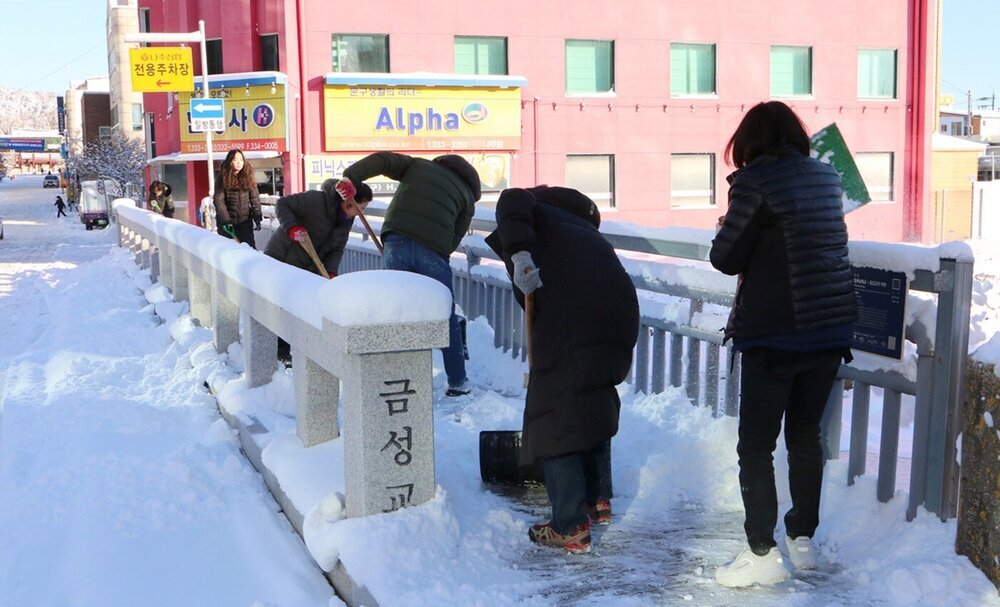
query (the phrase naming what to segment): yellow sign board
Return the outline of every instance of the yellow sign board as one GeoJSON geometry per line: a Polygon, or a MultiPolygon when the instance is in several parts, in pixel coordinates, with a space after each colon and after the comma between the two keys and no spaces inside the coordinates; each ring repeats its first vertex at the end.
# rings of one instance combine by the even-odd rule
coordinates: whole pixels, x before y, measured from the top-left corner
{"type": "Polygon", "coordinates": [[[129,49],[132,89],[136,92],[153,92],[190,91],[194,90],[192,56],[191,47],[145,47],[129,49]]]}
{"type": "MultiPolygon", "coordinates": [[[[222,130],[213,132],[213,152],[224,152],[234,148],[244,151],[266,151],[282,153],[288,151],[286,121],[285,84],[250,84],[228,88],[210,88],[210,98],[223,98],[225,111],[222,130]]],[[[191,101],[200,98],[189,92],[180,94],[178,98],[178,108],[181,113],[180,126],[180,152],[185,153],[205,153],[205,134],[191,129],[191,101]]]]}
{"type": "MultiPolygon", "coordinates": [[[[473,165],[479,175],[483,192],[500,191],[509,187],[511,154],[500,152],[487,152],[483,153],[465,153],[459,154],[473,165]]],[[[305,155],[306,189],[320,189],[321,184],[327,179],[339,179],[350,165],[365,157],[366,154],[331,154],[327,155],[305,155]]],[[[376,195],[389,195],[395,193],[399,183],[385,176],[376,176],[366,181],[376,195]]],[[[421,154],[415,153],[411,156],[432,159],[439,154],[421,154]]]]}
{"type": "Polygon", "coordinates": [[[515,150],[520,148],[521,132],[521,101],[519,88],[425,86],[417,85],[327,85],[324,89],[324,149],[333,152],[390,150],[395,151],[437,151],[441,153],[486,150],[515,150]]]}

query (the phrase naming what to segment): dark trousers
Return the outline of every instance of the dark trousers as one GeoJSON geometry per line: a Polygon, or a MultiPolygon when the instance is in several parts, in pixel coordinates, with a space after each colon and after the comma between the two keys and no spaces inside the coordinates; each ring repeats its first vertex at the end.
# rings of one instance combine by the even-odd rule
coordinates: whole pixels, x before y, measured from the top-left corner
{"type": "MultiPolygon", "coordinates": [[[[401,235],[389,233],[383,240],[382,265],[384,269],[397,270],[418,273],[438,281],[448,288],[454,299],[453,278],[449,258],[438,253],[415,241],[401,235]]],[[[467,378],[465,362],[465,351],[460,318],[455,312],[454,300],[449,321],[449,345],[441,350],[449,387],[460,387],[467,378]]]]}
{"type": "Polygon", "coordinates": [[[57,207],[57,218],[61,216],[65,217],[67,216],[62,207],[57,207]]]}
{"type": "Polygon", "coordinates": [[[738,446],[740,486],[746,514],[745,527],[749,545],[756,554],[763,554],[776,545],[774,538],[778,509],[773,466],[773,453],[783,417],[789,468],[789,483],[792,506],[785,516],[786,533],[791,537],[805,536],[812,537],[818,524],[824,458],[820,438],[820,421],[841,361],[842,349],[813,352],[798,352],[753,347],[742,354],[741,399],[738,446]]]}
{"type": "Polygon", "coordinates": [[[552,507],[551,524],[555,531],[561,534],[568,534],[579,525],[588,522],[588,507],[594,505],[599,499],[610,500],[612,496],[611,463],[610,458],[610,439],[598,447],[582,452],[576,452],[542,460],[546,488],[552,507]]]}

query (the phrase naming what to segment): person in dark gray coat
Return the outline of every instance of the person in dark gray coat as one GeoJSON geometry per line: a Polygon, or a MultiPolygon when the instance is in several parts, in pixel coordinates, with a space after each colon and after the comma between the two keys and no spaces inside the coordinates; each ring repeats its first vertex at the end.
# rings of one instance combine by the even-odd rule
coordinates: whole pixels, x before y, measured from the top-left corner
{"type": "Polygon", "coordinates": [[[711,264],[725,274],[740,276],[726,335],[742,355],[738,453],[740,487],[746,513],[745,526],[748,548],[716,572],[716,581],[730,587],[778,583],[790,576],[774,539],[778,508],[772,455],[784,420],[792,506],[784,518],[788,559],[799,569],[813,569],[817,564],[811,539],[818,524],[824,460],[820,439],[820,421],[842,359],[850,360],[851,329],[857,314],[852,272],[848,258],[848,235],[843,212],[841,178],[831,166],[810,157],[809,137],[801,121],[786,104],[776,101],[759,104],[748,111],[725,150],[738,170],[730,176],[729,205],[710,250],[711,264]]]}
{"type": "MultiPolygon", "coordinates": [[[[278,200],[275,209],[280,228],[272,235],[265,248],[265,254],[291,265],[319,274],[319,270],[299,242],[303,234],[308,234],[325,268],[332,278],[337,275],[339,266],[357,211],[335,191],[337,180],[328,178],[322,185],[320,190],[313,190],[283,197],[278,200]]],[[[363,182],[356,184],[355,202],[363,211],[374,196],[369,186],[363,182]]]]}
{"type": "Polygon", "coordinates": [[[531,527],[528,535],[535,543],[563,548],[573,553],[591,550],[590,523],[610,523],[611,476],[610,439],[617,433],[620,403],[616,386],[627,378],[639,329],[639,310],[635,288],[609,242],[599,233],[600,214],[594,202],[579,191],[561,187],[540,186],[529,189],[507,189],[501,194],[496,207],[497,229],[485,240],[504,261],[512,278],[516,300],[523,306],[525,294],[533,294],[535,305],[532,358],[523,421],[521,460],[525,463],[542,462],[546,487],[552,506],[552,521],[531,527]]]}

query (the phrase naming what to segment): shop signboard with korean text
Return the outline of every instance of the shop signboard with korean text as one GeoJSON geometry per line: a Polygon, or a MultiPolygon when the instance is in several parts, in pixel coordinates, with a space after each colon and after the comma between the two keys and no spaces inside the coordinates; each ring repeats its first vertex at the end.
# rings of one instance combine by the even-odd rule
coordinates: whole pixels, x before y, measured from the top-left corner
{"type": "Polygon", "coordinates": [[[177,92],[194,90],[192,56],[191,47],[143,47],[129,49],[132,89],[136,92],[177,92]]]}
{"type": "Polygon", "coordinates": [[[521,144],[521,100],[519,87],[432,86],[422,85],[357,85],[327,84],[324,89],[324,149],[329,152],[368,151],[384,150],[406,152],[414,150],[450,152],[489,150],[518,150],[521,144]]]}
{"type": "MultiPolygon", "coordinates": [[[[460,153],[479,173],[482,192],[498,192],[509,187],[510,177],[511,154],[500,152],[481,152],[479,153],[460,153]]],[[[309,155],[305,156],[306,189],[319,189],[325,179],[338,179],[342,177],[344,170],[368,154],[329,154],[327,155],[309,155]]],[[[394,194],[399,183],[382,175],[366,180],[375,195],[389,195],[394,194]]],[[[414,153],[410,156],[432,159],[439,154],[414,153]]]]}
{"type": "MultiPolygon", "coordinates": [[[[210,88],[209,100],[222,100],[224,108],[221,120],[212,118],[220,128],[213,130],[213,152],[224,152],[235,148],[245,151],[263,151],[280,153],[288,151],[284,84],[267,84],[210,88]]],[[[185,153],[205,153],[204,133],[195,129],[192,120],[205,116],[205,107],[200,111],[192,106],[201,102],[201,90],[194,93],[180,93],[178,107],[181,114],[180,152],[185,153]]]]}
{"type": "Polygon", "coordinates": [[[903,352],[905,307],[907,294],[907,279],[904,273],[868,267],[860,267],[852,266],[855,291],[858,305],[858,319],[854,325],[852,348],[871,353],[900,360],[903,352]]]}

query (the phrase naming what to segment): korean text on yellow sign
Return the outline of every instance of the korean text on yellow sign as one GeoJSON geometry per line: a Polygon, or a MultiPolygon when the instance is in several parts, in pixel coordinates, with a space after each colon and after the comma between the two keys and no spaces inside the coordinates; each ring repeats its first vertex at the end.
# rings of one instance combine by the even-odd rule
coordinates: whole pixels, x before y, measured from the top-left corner
{"type": "Polygon", "coordinates": [[[194,87],[191,47],[145,47],[129,49],[132,89],[137,92],[151,92],[192,91],[194,87]]]}
{"type": "Polygon", "coordinates": [[[328,151],[394,150],[458,151],[463,150],[515,150],[520,148],[521,112],[520,88],[412,86],[414,85],[373,86],[327,85],[324,90],[324,148],[328,151]]]}
{"type": "MultiPolygon", "coordinates": [[[[223,152],[235,148],[245,151],[261,151],[282,153],[288,151],[286,125],[285,84],[240,86],[229,88],[210,88],[210,98],[224,98],[225,112],[221,130],[213,131],[213,152],[223,152]]],[[[181,113],[180,128],[181,153],[205,153],[205,133],[192,131],[190,109],[193,95],[189,93],[179,95],[178,108],[181,113]]]]}

